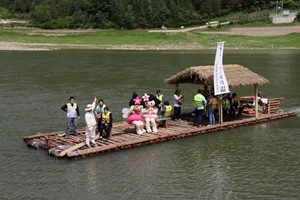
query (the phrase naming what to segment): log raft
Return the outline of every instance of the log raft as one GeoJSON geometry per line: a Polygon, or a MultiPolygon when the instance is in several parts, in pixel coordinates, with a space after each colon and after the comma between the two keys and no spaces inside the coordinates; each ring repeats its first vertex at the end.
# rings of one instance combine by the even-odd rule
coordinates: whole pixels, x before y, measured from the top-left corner
{"type": "Polygon", "coordinates": [[[198,135],[220,131],[233,128],[256,124],[279,119],[295,116],[296,112],[277,112],[275,113],[260,114],[258,118],[251,114],[247,115],[245,114],[240,118],[224,122],[222,126],[218,125],[195,127],[192,124],[189,117],[184,120],[176,121],[168,120],[168,124],[167,128],[159,128],[157,133],[145,133],[141,135],[136,134],[133,126],[123,122],[115,122],[112,131],[112,135],[110,140],[102,139],[103,140],[96,139],[97,146],[89,148],[85,145],[85,129],[79,129],[79,136],[74,136],[72,135],[67,138],[63,138],[64,132],[57,132],[27,136],[23,137],[23,139],[28,145],[37,149],[41,149],[48,150],[49,154],[58,157],[65,157],[70,158],[85,157],[106,152],[131,148],[162,142],[179,138],[183,138],[198,135]]]}

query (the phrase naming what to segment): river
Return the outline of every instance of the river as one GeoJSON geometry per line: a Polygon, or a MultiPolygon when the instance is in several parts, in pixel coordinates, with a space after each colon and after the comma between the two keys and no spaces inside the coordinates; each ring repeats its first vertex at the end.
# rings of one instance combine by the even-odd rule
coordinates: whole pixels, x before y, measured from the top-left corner
{"type": "MultiPolygon", "coordinates": [[[[28,148],[22,140],[22,136],[65,130],[65,113],[59,108],[65,104],[70,96],[74,96],[83,117],[79,121],[79,128],[84,126],[84,106],[93,101],[93,95],[103,99],[112,112],[116,121],[122,121],[121,109],[127,106],[133,90],[141,95],[145,92],[153,93],[160,88],[166,99],[172,101],[174,86],[165,85],[162,80],[190,66],[213,65],[215,50],[183,51],[114,51],[72,50],[45,52],[0,51],[0,114],[1,146],[0,161],[0,199],[300,199],[300,100],[299,96],[300,50],[228,50],[224,50],[224,64],[240,64],[266,77],[271,83],[260,88],[266,97],[285,97],[280,108],[287,111],[297,111],[297,117],[183,139],[127,150],[109,153],[77,160],[57,159],[47,155],[46,151],[28,148]]],[[[192,98],[199,87],[194,85],[182,85],[181,89],[185,97],[183,101],[184,111],[190,111],[192,107],[192,98]]],[[[236,92],[240,95],[252,95],[253,87],[231,88],[231,92],[236,92]]]]}

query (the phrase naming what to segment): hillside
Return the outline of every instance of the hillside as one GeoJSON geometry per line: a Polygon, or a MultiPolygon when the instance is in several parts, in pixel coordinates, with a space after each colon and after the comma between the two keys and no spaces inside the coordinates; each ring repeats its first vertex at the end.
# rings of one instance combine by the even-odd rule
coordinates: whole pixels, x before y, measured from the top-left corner
{"type": "MultiPolygon", "coordinates": [[[[277,6],[277,1],[273,0],[178,0],[50,0],[0,0],[0,19],[6,19],[11,18],[28,20],[30,26],[48,29],[59,29],[98,28],[105,29],[109,28],[124,29],[132,29],[159,28],[163,25],[170,27],[177,28],[183,26],[197,26],[202,25],[211,20],[230,21],[227,19],[238,19],[245,20],[261,18],[267,19],[270,12],[274,12],[277,6]],[[250,15],[247,13],[255,13],[250,15]]],[[[300,10],[300,0],[284,1],[284,9],[300,10]]]]}

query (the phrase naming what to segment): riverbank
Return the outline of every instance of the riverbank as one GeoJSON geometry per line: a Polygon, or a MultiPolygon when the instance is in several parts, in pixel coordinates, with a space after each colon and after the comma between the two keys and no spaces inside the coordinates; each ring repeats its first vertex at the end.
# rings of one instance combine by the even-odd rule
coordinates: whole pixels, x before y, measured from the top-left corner
{"type": "Polygon", "coordinates": [[[0,28],[0,50],[35,51],[47,51],[65,49],[91,49],[114,50],[187,50],[208,49],[215,48],[216,41],[221,40],[226,42],[226,48],[231,49],[296,49],[300,48],[299,36],[300,34],[300,26],[288,26],[280,27],[277,26],[273,27],[248,27],[230,28],[220,31],[218,29],[204,30],[195,30],[187,32],[176,31],[168,32],[150,32],[147,30],[59,30],[45,30],[30,28],[0,28]]]}

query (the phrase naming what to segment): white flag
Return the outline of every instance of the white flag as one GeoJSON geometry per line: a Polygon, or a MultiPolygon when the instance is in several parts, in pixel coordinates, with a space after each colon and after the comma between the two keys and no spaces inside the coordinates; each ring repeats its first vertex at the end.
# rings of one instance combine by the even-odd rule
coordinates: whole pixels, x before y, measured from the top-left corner
{"type": "Polygon", "coordinates": [[[214,68],[214,94],[217,95],[228,93],[230,92],[229,89],[228,83],[223,69],[223,56],[224,42],[218,42],[215,59],[214,68]]]}

